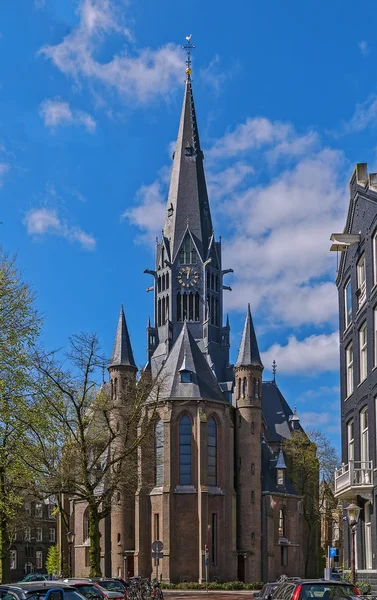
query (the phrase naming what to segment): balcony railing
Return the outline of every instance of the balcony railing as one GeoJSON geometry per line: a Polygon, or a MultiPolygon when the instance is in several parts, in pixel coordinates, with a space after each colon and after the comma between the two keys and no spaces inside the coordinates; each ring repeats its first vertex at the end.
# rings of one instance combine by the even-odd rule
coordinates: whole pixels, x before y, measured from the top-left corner
{"type": "Polygon", "coordinates": [[[357,490],[370,490],[373,486],[373,460],[368,461],[350,461],[339,468],[335,470],[335,495],[338,496],[347,495],[347,492],[357,493],[357,490]]]}

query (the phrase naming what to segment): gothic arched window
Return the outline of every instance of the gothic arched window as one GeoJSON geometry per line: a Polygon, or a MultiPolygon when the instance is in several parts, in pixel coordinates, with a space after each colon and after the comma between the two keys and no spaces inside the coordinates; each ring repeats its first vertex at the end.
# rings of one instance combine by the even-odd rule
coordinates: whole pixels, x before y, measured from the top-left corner
{"type": "Polygon", "coordinates": [[[212,416],[208,422],[208,440],[207,444],[208,460],[208,486],[217,486],[217,425],[215,420],[212,416]]]}
{"type": "Polygon", "coordinates": [[[242,395],[245,397],[247,394],[247,380],[245,376],[243,379],[242,391],[242,395]]]}
{"type": "Polygon", "coordinates": [[[195,321],[199,321],[200,319],[200,313],[199,304],[200,300],[199,293],[196,293],[195,296],[195,307],[194,305],[195,313],[195,321]]]}
{"type": "Polygon", "coordinates": [[[180,420],[179,425],[179,481],[180,485],[189,485],[192,483],[191,474],[191,446],[192,430],[190,418],[185,414],[180,420]]]}
{"type": "Polygon", "coordinates": [[[117,387],[118,381],[116,377],[114,380],[114,399],[117,399],[118,395],[118,385],[117,387]]]}
{"type": "Polygon", "coordinates": [[[242,397],[241,396],[241,386],[242,384],[241,379],[238,379],[238,398],[242,397]]]}
{"type": "Polygon", "coordinates": [[[161,419],[159,419],[156,424],[155,429],[155,455],[156,459],[155,476],[155,484],[158,488],[163,485],[163,448],[164,438],[163,423],[161,419]]]}

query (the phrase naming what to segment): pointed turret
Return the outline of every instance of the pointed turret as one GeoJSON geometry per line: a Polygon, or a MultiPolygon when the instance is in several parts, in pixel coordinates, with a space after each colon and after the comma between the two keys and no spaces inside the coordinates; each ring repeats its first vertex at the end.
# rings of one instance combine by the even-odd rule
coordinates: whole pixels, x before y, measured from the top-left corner
{"type": "Polygon", "coordinates": [[[130,367],[137,369],[134,359],[124,312],[122,304],[121,307],[112,355],[109,367],[117,367],[121,366],[130,367]]]}
{"type": "Polygon", "coordinates": [[[208,248],[209,239],[212,233],[212,226],[203,162],[203,154],[200,144],[193,96],[191,79],[188,75],[185,85],[184,99],[175,151],[168,198],[164,229],[164,236],[169,249],[170,259],[173,262],[188,227],[202,258],[204,261],[208,248]]]}
{"type": "Polygon", "coordinates": [[[256,366],[263,369],[263,365],[260,357],[259,350],[250,310],[250,304],[248,304],[248,308],[241,342],[239,350],[238,358],[236,363],[236,367],[245,366],[256,366]]]}

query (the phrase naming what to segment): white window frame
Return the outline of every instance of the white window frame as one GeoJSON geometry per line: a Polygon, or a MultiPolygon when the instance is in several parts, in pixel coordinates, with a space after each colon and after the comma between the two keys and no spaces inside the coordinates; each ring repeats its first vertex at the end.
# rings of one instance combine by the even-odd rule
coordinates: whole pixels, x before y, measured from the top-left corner
{"type": "Polygon", "coordinates": [[[357,295],[358,301],[358,308],[360,308],[364,303],[366,299],[366,272],[365,257],[365,253],[363,253],[359,260],[357,264],[357,277],[358,297],[357,295]]]}
{"type": "Polygon", "coordinates": [[[39,519],[42,519],[43,517],[43,507],[41,503],[36,503],[35,506],[35,517],[39,519]]]}
{"type": "Polygon", "coordinates": [[[43,552],[39,550],[37,551],[36,552],[36,569],[42,569],[43,567],[43,552]]]}
{"type": "MultiPolygon", "coordinates": [[[[369,461],[369,420],[368,407],[366,407],[360,411],[360,459],[363,464],[369,461]]],[[[365,464],[361,466],[362,469],[367,468],[365,464]]]]}
{"type": "Polygon", "coordinates": [[[49,528],[49,542],[52,543],[56,541],[56,535],[55,528],[49,528]]]}
{"type": "Polygon", "coordinates": [[[352,321],[352,292],[351,279],[348,279],[347,283],[345,284],[344,291],[344,323],[345,325],[344,329],[347,329],[348,327],[352,321]],[[351,294],[350,298],[351,306],[348,305],[348,288],[351,290],[351,294]]]}
{"type": "Polygon", "coordinates": [[[16,570],[17,568],[17,550],[15,549],[11,549],[10,552],[10,569],[12,570],[16,570]]]}
{"type": "Polygon", "coordinates": [[[361,384],[367,377],[367,335],[366,320],[359,330],[359,380],[361,384]]]}
{"type": "Polygon", "coordinates": [[[353,393],[354,389],[353,361],[353,342],[351,341],[346,348],[346,397],[349,397],[353,393]]]}
{"type": "Polygon", "coordinates": [[[56,508],[54,504],[48,504],[48,518],[53,519],[55,519],[55,515],[53,513],[55,509],[56,508]]]}
{"type": "Polygon", "coordinates": [[[369,501],[364,504],[364,540],[365,548],[364,546],[365,565],[365,569],[369,570],[372,569],[372,546],[371,523],[371,504],[369,501]]]}
{"type": "Polygon", "coordinates": [[[36,540],[37,542],[41,542],[43,539],[43,534],[42,529],[41,527],[37,527],[36,530],[36,540]]]}
{"type": "Polygon", "coordinates": [[[32,528],[28,527],[26,529],[25,527],[24,540],[27,541],[31,541],[31,529],[32,528]]]}
{"type": "Polygon", "coordinates": [[[348,460],[349,462],[354,460],[354,419],[351,419],[347,424],[347,442],[348,460]]]}

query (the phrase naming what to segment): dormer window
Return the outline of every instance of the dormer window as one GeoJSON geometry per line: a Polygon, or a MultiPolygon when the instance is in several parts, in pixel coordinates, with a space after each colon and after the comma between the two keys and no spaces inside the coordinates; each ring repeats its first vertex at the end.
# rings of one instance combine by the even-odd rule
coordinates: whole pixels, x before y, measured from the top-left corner
{"type": "Polygon", "coordinates": [[[181,370],[180,373],[181,383],[191,383],[192,381],[192,375],[191,371],[185,370],[181,370]]]}
{"type": "Polygon", "coordinates": [[[277,483],[278,487],[285,487],[285,470],[283,469],[277,469],[277,483]]]}
{"type": "Polygon", "coordinates": [[[172,217],[174,211],[173,204],[171,203],[167,211],[167,215],[168,217],[172,217]]]}
{"type": "Polygon", "coordinates": [[[189,146],[185,147],[185,155],[188,156],[193,156],[194,154],[194,149],[191,145],[187,145],[189,146]]]}

